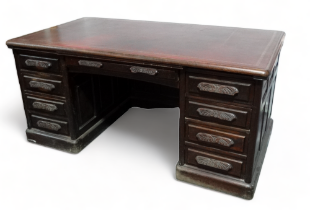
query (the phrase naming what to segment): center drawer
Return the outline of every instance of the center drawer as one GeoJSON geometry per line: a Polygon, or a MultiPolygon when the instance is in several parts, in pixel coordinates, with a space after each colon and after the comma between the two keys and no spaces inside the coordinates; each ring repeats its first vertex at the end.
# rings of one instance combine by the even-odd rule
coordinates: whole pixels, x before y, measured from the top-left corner
{"type": "Polygon", "coordinates": [[[178,69],[176,68],[172,68],[161,66],[149,64],[141,63],[136,64],[132,63],[118,63],[110,61],[102,60],[96,60],[84,58],[66,57],[65,61],[67,65],[71,71],[80,71],[84,72],[86,71],[92,73],[99,73],[114,76],[118,76],[131,79],[147,81],[166,85],[176,87],[178,87],[179,78],[178,69]]]}

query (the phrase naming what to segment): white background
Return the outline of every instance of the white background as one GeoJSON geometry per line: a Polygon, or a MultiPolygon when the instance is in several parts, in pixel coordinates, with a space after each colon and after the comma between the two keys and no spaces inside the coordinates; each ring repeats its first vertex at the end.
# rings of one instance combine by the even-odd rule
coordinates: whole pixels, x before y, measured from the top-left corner
{"type": "Polygon", "coordinates": [[[101,209],[229,209],[309,209],[309,197],[310,161],[309,157],[310,141],[309,123],[310,115],[310,75],[309,71],[310,47],[310,16],[308,0],[244,1],[227,1],[221,0],[213,1],[119,1],[115,0],[105,1],[67,1],[63,0],[39,1],[30,0],[18,1],[2,0],[0,4],[0,56],[0,183],[0,209],[7,210],[13,209],[24,210],[101,209]],[[12,53],[5,45],[6,40],[76,19],[81,17],[99,17],[200,24],[278,30],[285,31],[287,34],[281,54],[273,110],[274,128],[254,199],[249,201],[228,195],[181,182],[175,179],[175,165],[178,160],[178,127],[179,109],[155,109],[150,111],[141,109],[131,109],[121,118],[78,155],[73,155],[28,143],[25,136],[26,123],[21,96],[12,53]]]}

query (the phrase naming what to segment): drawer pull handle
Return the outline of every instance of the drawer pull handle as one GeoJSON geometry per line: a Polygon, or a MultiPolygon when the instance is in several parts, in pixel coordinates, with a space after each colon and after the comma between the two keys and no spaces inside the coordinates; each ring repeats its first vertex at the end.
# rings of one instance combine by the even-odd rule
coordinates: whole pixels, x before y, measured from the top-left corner
{"type": "Polygon", "coordinates": [[[234,141],[228,138],[214,135],[209,134],[205,133],[199,133],[195,136],[199,139],[198,140],[210,143],[213,143],[218,144],[223,146],[228,147],[232,146],[234,143],[234,141]]]}
{"type": "Polygon", "coordinates": [[[101,62],[91,61],[84,60],[80,60],[78,61],[79,65],[84,66],[99,68],[103,65],[101,62]]]}
{"type": "Polygon", "coordinates": [[[213,159],[200,156],[196,156],[196,158],[195,158],[198,164],[207,166],[218,169],[222,170],[227,171],[233,168],[232,165],[226,162],[221,161],[213,159]]]}
{"type": "Polygon", "coordinates": [[[227,112],[215,110],[204,108],[198,108],[197,111],[199,114],[200,115],[206,117],[211,117],[221,119],[219,120],[231,121],[235,119],[236,119],[236,118],[235,114],[227,112]]]}
{"type": "Polygon", "coordinates": [[[30,87],[34,88],[38,88],[43,89],[48,91],[52,91],[55,87],[53,84],[45,83],[44,82],[30,81],[29,83],[30,87]]]}
{"type": "Polygon", "coordinates": [[[43,128],[50,130],[57,131],[62,128],[61,127],[59,124],[58,124],[45,121],[39,120],[37,123],[38,127],[43,128]]]}
{"type": "Polygon", "coordinates": [[[130,71],[133,73],[141,73],[151,75],[153,76],[157,74],[159,72],[155,69],[151,68],[140,67],[134,66],[130,68],[130,71]]]}
{"type": "Polygon", "coordinates": [[[200,82],[202,83],[199,83],[197,87],[198,87],[200,91],[202,91],[214,93],[223,94],[233,96],[238,93],[239,93],[239,91],[236,87],[223,85],[208,83],[204,82],[200,82]]]}
{"type": "Polygon", "coordinates": [[[43,103],[39,102],[35,102],[31,105],[33,105],[33,108],[38,109],[40,109],[52,112],[56,110],[57,110],[57,106],[56,106],[53,104],[43,103]]]}
{"type": "Polygon", "coordinates": [[[52,65],[52,63],[46,61],[42,61],[30,59],[27,59],[25,62],[27,66],[36,67],[46,69],[50,68],[52,65]]]}

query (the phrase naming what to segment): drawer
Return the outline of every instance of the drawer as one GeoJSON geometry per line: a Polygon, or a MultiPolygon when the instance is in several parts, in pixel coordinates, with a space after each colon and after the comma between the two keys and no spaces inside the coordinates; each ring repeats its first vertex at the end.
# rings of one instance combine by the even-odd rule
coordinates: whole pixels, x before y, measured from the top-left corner
{"type": "Polygon", "coordinates": [[[66,57],[66,65],[73,67],[85,68],[94,69],[100,69],[104,70],[109,73],[121,72],[122,76],[126,76],[128,78],[140,80],[165,80],[178,81],[179,79],[178,73],[176,69],[162,67],[151,65],[138,64],[118,63],[104,61],[98,60],[91,60],[83,58],[78,58],[66,57]]]}
{"type": "Polygon", "coordinates": [[[243,82],[237,81],[231,81],[226,78],[222,77],[216,78],[218,79],[203,77],[198,77],[190,75],[187,78],[187,91],[188,95],[217,99],[230,101],[235,102],[243,102],[250,103],[253,101],[254,93],[254,84],[250,82],[242,81],[243,82]]]}
{"type": "Polygon", "coordinates": [[[221,131],[213,128],[198,126],[191,124],[187,124],[186,133],[187,131],[187,139],[192,142],[196,143],[210,147],[218,148],[224,150],[233,151],[241,153],[244,151],[244,147],[247,136],[245,135],[240,135],[228,132],[229,131],[221,131]]]}
{"type": "Polygon", "coordinates": [[[42,92],[46,93],[59,95],[63,95],[63,91],[62,82],[58,80],[46,79],[36,77],[32,76],[23,75],[23,78],[25,89],[35,91],[42,92]]]}
{"type": "Polygon", "coordinates": [[[60,72],[59,63],[58,59],[54,58],[47,58],[34,56],[24,55],[19,55],[20,67],[23,69],[37,71],[49,73],[58,73],[60,72]]]}
{"type": "Polygon", "coordinates": [[[32,127],[50,132],[56,133],[58,134],[69,135],[69,131],[68,124],[66,121],[61,121],[43,117],[35,115],[31,115],[31,123],[32,127]]]}
{"type": "Polygon", "coordinates": [[[27,108],[30,110],[33,110],[42,113],[44,113],[52,115],[57,115],[66,116],[65,107],[65,103],[63,102],[48,100],[38,98],[30,96],[27,96],[26,99],[27,108]]]}
{"type": "Polygon", "coordinates": [[[186,152],[186,163],[197,167],[216,172],[233,176],[240,177],[241,177],[242,172],[243,168],[243,161],[224,157],[205,152],[203,152],[189,148],[188,148],[186,152]]]}
{"type": "Polygon", "coordinates": [[[251,109],[247,108],[243,108],[234,106],[226,105],[218,103],[214,104],[207,104],[190,101],[188,101],[187,104],[187,116],[190,117],[205,121],[218,123],[220,124],[239,127],[245,128],[249,128],[250,126],[251,109]]]}

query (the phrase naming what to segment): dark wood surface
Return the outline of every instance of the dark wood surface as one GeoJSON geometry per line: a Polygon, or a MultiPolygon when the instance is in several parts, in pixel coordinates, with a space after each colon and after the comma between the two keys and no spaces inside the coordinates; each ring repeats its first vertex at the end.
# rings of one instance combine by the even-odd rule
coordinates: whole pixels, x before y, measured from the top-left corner
{"type": "Polygon", "coordinates": [[[253,197],[255,189],[272,128],[271,114],[279,61],[279,52],[283,43],[284,32],[209,26],[89,18],[84,18],[75,21],[8,41],[7,45],[13,49],[24,105],[28,128],[26,132],[28,141],[72,153],[78,153],[131,107],[152,108],[180,108],[179,133],[179,159],[177,169],[177,179],[218,190],[249,199],[253,197]]]}
{"type": "Polygon", "coordinates": [[[68,23],[53,27],[34,33],[7,41],[8,46],[14,48],[25,48],[71,54],[105,56],[117,58],[140,60],[209,69],[238,73],[257,76],[267,77],[272,70],[273,65],[283,43],[285,32],[275,31],[212,26],[140,21],[122,20],[95,18],[83,18],[68,23]]]}
{"type": "Polygon", "coordinates": [[[176,175],[177,179],[183,181],[208,188],[223,192],[232,195],[240,197],[249,200],[253,198],[257,185],[260,173],[261,173],[263,163],[270,139],[272,129],[273,125],[273,121],[274,120],[270,119],[266,130],[266,134],[262,140],[262,146],[261,153],[257,159],[257,162],[255,167],[252,182],[248,183],[236,178],[229,178],[226,176],[220,175],[212,171],[207,171],[202,169],[198,169],[190,165],[177,165],[176,170],[176,175]]]}
{"type": "Polygon", "coordinates": [[[219,148],[222,150],[230,150],[243,153],[245,148],[244,147],[245,141],[247,141],[247,135],[243,134],[235,134],[230,132],[232,131],[222,131],[210,128],[206,126],[202,127],[200,126],[196,126],[192,124],[188,124],[186,132],[187,132],[187,137],[189,141],[192,141],[199,144],[208,146],[210,147],[219,148]]]}

